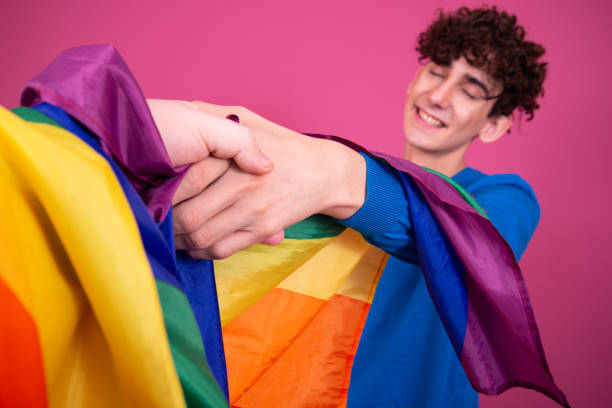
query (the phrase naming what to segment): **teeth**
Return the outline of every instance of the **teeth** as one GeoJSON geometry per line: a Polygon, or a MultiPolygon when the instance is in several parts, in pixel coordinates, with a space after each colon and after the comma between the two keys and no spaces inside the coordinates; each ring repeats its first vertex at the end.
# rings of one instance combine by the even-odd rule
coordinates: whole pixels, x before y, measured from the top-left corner
{"type": "Polygon", "coordinates": [[[421,109],[418,109],[418,114],[421,119],[426,123],[432,126],[438,127],[442,127],[444,126],[442,122],[433,117],[429,115],[421,109]]]}

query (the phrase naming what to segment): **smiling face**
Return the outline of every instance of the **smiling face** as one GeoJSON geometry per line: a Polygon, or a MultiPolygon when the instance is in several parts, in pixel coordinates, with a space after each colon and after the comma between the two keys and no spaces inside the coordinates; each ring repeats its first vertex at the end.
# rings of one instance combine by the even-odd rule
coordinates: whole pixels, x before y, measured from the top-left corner
{"type": "Polygon", "coordinates": [[[506,131],[511,122],[511,117],[505,116],[488,117],[502,86],[488,78],[485,72],[470,65],[462,56],[447,66],[438,65],[431,61],[421,67],[408,88],[404,116],[404,129],[407,145],[407,159],[418,161],[415,157],[409,157],[408,152],[418,153],[422,165],[436,167],[421,158],[430,156],[437,160],[447,158],[452,161],[463,163],[463,157],[472,140],[478,136],[485,142],[494,141],[506,131]]]}

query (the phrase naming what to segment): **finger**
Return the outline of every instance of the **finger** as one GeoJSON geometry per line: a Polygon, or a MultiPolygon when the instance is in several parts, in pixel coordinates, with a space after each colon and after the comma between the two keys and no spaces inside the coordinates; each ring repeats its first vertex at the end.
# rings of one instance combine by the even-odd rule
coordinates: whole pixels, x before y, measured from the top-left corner
{"type": "Polygon", "coordinates": [[[251,231],[236,231],[212,246],[201,250],[192,250],[188,251],[189,255],[197,259],[224,259],[239,251],[259,242],[260,237],[251,231]]]}
{"type": "Polygon", "coordinates": [[[218,158],[233,159],[239,168],[246,172],[254,174],[264,174],[272,170],[273,166],[272,162],[261,150],[250,130],[246,127],[229,120],[216,117],[202,112],[202,127],[206,131],[198,133],[204,138],[204,142],[208,148],[210,154],[218,158]]]}
{"type": "Polygon", "coordinates": [[[220,178],[215,181],[207,188],[195,196],[180,203],[174,207],[172,213],[174,230],[174,234],[178,235],[195,232],[200,229],[202,225],[215,215],[232,205],[241,196],[240,185],[235,180],[231,173],[233,169],[226,170],[225,176],[220,178]]]}
{"type": "MultiPolygon", "coordinates": [[[[257,243],[257,236],[251,231],[236,231],[235,233],[228,236],[223,240],[209,248],[194,250],[187,250],[188,254],[193,258],[198,259],[223,259],[233,255],[235,253],[252,245],[257,243]]],[[[282,230],[260,243],[268,245],[278,245],[284,239],[284,232],[282,230]]]]}
{"type": "MultiPolygon", "coordinates": [[[[175,246],[180,249],[203,249],[211,247],[226,237],[240,230],[246,229],[252,222],[254,217],[245,214],[245,209],[236,209],[234,205],[216,214],[202,225],[195,231],[184,234],[175,235],[175,246]]],[[[264,237],[272,234],[265,234],[264,237]]],[[[262,236],[260,233],[260,241],[262,236]]]]}
{"type": "Polygon", "coordinates": [[[284,239],[284,230],[282,230],[270,236],[261,242],[262,243],[267,245],[274,246],[280,244],[284,239]]]}
{"type": "Polygon", "coordinates": [[[213,157],[209,157],[190,166],[187,172],[176,191],[171,202],[173,206],[183,201],[195,196],[201,192],[226,171],[230,166],[230,161],[213,157]]]}

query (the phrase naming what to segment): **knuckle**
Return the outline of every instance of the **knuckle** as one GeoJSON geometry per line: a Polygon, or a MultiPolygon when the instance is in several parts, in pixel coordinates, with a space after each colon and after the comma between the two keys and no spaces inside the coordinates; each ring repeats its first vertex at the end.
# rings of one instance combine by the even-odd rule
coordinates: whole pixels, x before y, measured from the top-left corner
{"type": "Polygon", "coordinates": [[[223,259],[227,258],[231,255],[232,255],[234,251],[232,251],[230,247],[219,245],[215,245],[208,249],[208,251],[209,255],[214,259],[223,259]]]}
{"type": "Polygon", "coordinates": [[[187,235],[185,238],[186,244],[189,248],[196,249],[202,249],[206,248],[210,246],[210,242],[208,236],[204,232],[200,231],[196,231],[187,235]]]}
{"type": "MultiPolygon", "coordinates": [[[[234,190],[233,195],[239,197],[248,195],[253,192],[257,191],[260,186],[260,180],[257,179],[257,176],[253,176],[249,174],[244,174],[240,183],[236,183],[232,186],[234,190]]],[[[264,214],[263,212],[257,204],[253,204],[253,207],[249,208],[242,205],[240,207],[244,212],[245,215],[248,214],[252,217],[258,217],[264,214]]]]}
{"type": "Polygon", "coordinates": [[[276,233],[279,229],[277,225],[274,221],[270,220],[262,220],[259,224],[257,229],[259,230],[257,232],[260,237],[264,238],[272,235],[276,233]]]}
{"type": "Polygon", "coordinates": [[[175,224],[175,228],[180,231],[188,232],[194,230],[196,225],[196,215],[194,211],[188,207],[181,208],[180,206],[174,210],[175,224]]]}
{"type": "Polygon", "coordinates": [[[252,217],[255,221],[255,226],[258,231],[265,229],[266,230],[273,229],[277,227],[273,208],[273,204],[267,201],[252,203],[251,211],[252,217]]]}

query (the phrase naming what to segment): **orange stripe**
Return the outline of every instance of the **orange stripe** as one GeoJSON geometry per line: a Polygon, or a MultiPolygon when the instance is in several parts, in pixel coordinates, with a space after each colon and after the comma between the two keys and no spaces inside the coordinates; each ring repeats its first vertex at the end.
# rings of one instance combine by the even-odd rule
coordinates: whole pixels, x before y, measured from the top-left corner
{"type": "Polygon", "coordinates": [[[2,313],[0,320],[0,407],[47,407],[47,402],[43,363],[37,330],[33,320],[19,300],[6,284],[0,278],[0,309],[2,313]]]}
{"type": "Polygon", "coordinates": [[[258,378],[281,356],[323,305],[325,301],[309,296],[281,289],[274,289],[265,296],[223,328],[223,336],[228,374],[230,399],[232,403],[236,401],[257,382],[258,378]]]}
{"type": "Polygon", "coordinates": [[[282,289],[275,289],[223,329],[227,357],[231,405],[238,407],[276,406],[301,406],[314,404],[318,406],[340,406],[345,400],[348,385],[347,372],[350,368],[370,305],[365,302],[341,295],[335,295],[327,302],[305,295],[282,289]]]}

